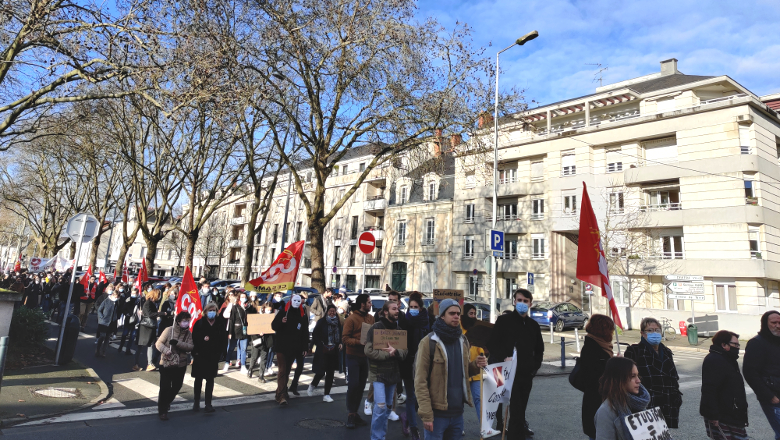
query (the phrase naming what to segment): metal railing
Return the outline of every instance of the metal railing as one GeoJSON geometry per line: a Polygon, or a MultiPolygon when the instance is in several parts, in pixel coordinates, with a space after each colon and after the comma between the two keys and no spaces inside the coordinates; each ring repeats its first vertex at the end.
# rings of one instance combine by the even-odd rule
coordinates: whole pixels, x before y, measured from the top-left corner
{"type": "Polygon", "coordinates": [[[532,213],[530,217],[532,221],[533,220],[543,220],[544,218],[544,213],[532,213]]]}
{"type": "Polygon", "coordinates": [[[537,260],[545,259],[547,258],[546,253],[532,253],[532,259],[537,260]]]}
{"type": "Polygon", "coordinates": [[[758,205],[758,198],[756,197],[746,197],[746,204],[749,205],[754,205],[754,206],[758,205]]]}
{"type": "Polygon", "coordinates": [[[379,258],[367,258],[366,260],[366,264],[369,265],[377,265],[382,263],[382,261],[381,257],[379,258]]]}
{"type": "Polygon", "coordinates": [[[366,231],[374,231],[372,230],[383,231],[384,229],[385,228],[381,225],[373,225],[371,226],[364,226],[363,229],[364,233],[366,231]]]}
{"type": "Polygon", "coordinates": [[[658,204],[640,205],[640,211],[644,212],[667,211],[682,210],[682,204],[678,202],[676,203],[668,203],[658,204]]]}
{"type": "Polygon", "coordinates": [[[430,246],[435,245],[435,239],[431,238],[425,238],[427,239],[423,239],[421,243],[422,246],[430,246]]]}

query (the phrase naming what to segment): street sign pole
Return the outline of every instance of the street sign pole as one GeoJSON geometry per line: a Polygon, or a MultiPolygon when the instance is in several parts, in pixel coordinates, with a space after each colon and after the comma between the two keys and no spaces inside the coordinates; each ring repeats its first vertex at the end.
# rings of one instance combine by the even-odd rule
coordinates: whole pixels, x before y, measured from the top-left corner
{"type": "Polygon", "coordinates": [[[366,287],[366,264],[367,254],[364,254],[363,269],[363,293],[365,293],[366,287]]]}
{"type": "Polygon", "coordinates": [[[81,239],[84,235],[88,221],[87,218],[83,219],[76,248],[76,252],[72,268],[71,278],[68,295],[66,301],[64,312],[64,317],[61,317],[61,326],[55,359],[55,365],[59,365],[59,359],[64,337],[64,330],[68,320],[72,293],[73,293],[73,287],[75,282],[76,270],[76,262],[80,254],[83,239],[81,239]]]}

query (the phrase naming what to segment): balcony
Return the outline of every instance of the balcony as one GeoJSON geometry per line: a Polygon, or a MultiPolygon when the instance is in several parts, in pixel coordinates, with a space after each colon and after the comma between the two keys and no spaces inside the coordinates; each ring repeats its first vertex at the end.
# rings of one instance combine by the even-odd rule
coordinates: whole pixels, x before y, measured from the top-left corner
{"type": "Polygon", "coordinates": [[[234,248],[239,248],[244,246],[244,239],[242,238],[233,238],[229,243],[229,247],[234,248]]]}
{"type": "MultiPolygon", "coordinates": [[[[499,182],[497,189],[497,197],[507,197],[528,195],[529,190],[527,182],[510,181],[512,179],[507,179],[503,183],[499,182]]],[[[493,195],[493,185],[486,185],[488,186],[481,187],[477,189],[478,193],[478,197],[492,199],[493,195]]]]}
{"type": "Polygon", "coordinates": [[[663,203],[661,204],[640,205],[640,211],[645,212],[673,211],[682,210],[682,203],[663,203]]]}
{"type": "Polygon", "coordinates": [[[540,220],[544,220],[544,218],[545,216],[543,212],[541,213],[532,213],[530,217],[530,219],[536,221],[540,220]]]}
{"type": "Polygon", "coordinates": [[[378,196],[374,196],[368,200],[364,201],[363,210],[366,212],[371,212],[384,211],[387,206],[387,201],[382,194],[378,196]]]}
{"type": "Polygon", "coordinates": [[[239,225],[246,224],[248,221],[248,217],[244,216],[239,216],[231,218],[230,224],[233,225],[239,225]]]}
{"type": "Polygon", "coordinates": [[[369,266],[374,266],[381,265],[382,263],[382,258],[380,257],[378,258],[367,258],[366,261],[366,265],[369,266]]]}
{"type": "Polygon", "coordinates": [[[238,265],[242,262],[241,261],[240,259],[232,259],[234,260],[229,260],[227,264],[230,265],[238,265]]]}
{"type": "Polygon", "coordinates": [[[756,197],[746,197],[746,205],[758,206],[758,198],[756,197]]]}
{"type": "Polygon", "coordinates": [[[427,238],[422,240],[421,241],[421,246],[434,246],[435,244],[435,239],[431,238],[427,238]]]}
{"type": "Polygon", "coordinates": [[[371,232],[374,236],[375,241],[377,241],[384,240],[385,236],[385,232],[381,226],[368,226],[363,229],[366,232],[371,232]]]}

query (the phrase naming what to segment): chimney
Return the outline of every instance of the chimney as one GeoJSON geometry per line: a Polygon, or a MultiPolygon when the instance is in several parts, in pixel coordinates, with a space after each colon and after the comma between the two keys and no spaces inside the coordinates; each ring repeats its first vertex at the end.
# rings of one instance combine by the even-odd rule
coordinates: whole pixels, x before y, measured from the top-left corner
{"type": "Polygon", "coordinates": [[[677,65],[678,59],[672,58],[661,62],[661,75],[666,76],[675,74],[680,72],[677,69],[677,65]]]}
{"type": "Polygon", "coordinates": [[[438,129],[436,130],[435,131],[435,139],[433,142],[433,147],[435,156],[441,156],[442,152],[443,135],[443,131],[442,129],[438,129]]]}
{"type": "Polygon", "coordinates": [[[450,142],[451,150],[454,150],[462,141],[462,136],[459,134],[452,134],[450,138],[450,142]]]}
{"type": "Polygon", "coordinates": [[[487,112],[483,112],[479,115],[478,122],[478,128],[480,129],[488,127],[492,125],[493,125],[493,116],[491,113],[487,112]]]}

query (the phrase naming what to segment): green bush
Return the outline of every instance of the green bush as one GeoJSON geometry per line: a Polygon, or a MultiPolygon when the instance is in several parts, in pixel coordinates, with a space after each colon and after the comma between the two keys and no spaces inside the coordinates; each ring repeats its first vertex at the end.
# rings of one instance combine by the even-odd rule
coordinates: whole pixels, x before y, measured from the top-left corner
{"type": "Polygon", "coordinates": [[[9,335],[9,342],[11,346],[23,348],[22,347],[42,346],[48,337],[49,327],[45,321],[46,317],[42,311],[38,309],[31,309],[23,306],[15,310],[12,317],[9,335]]]}

